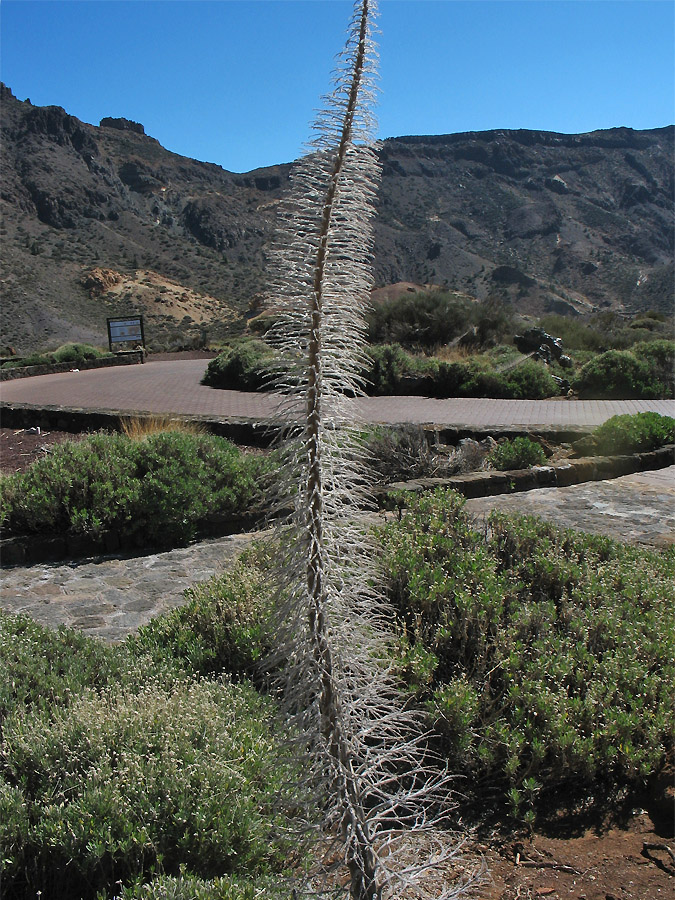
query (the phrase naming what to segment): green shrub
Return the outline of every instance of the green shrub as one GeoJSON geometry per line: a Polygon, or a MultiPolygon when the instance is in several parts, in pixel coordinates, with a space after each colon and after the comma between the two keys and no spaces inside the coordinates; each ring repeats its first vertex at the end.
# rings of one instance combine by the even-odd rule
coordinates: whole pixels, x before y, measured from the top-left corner
{"type": "Polygon", "coordinates": [[[206,880],[189,876],[180,876],[176,877],[160,876],[149,883],[129,888],[124,888],[119,894],[115,892],[115,900],[287,900],[293,896],[291,886],[276,878],[258,876],[254,879],[245,879],[228,876],[206,880]]]}
{"type": "Polygon", "coordinates": [[[22,708],[49,709],[68,705],[86,687],[102,688],[120,677],[126,664],[109,647],[74,630],[63,629],[56,631],[45,629],[26,616],[10,616],[0,611],[0,714],[0,733],[3,719],[22,708]]]}
{"type": "Polygon", "coordinates": [[[616,455],[650,451],[667,444],[675,442],[675,419],[652,412],[645,412],[632,415],[618,415],[611,418],[593,432],[591,438],[596,452],[603,455],[616,455]]]}
{"type": "Polygon", "coordinates": [[[18,358],[15,360],[9,360],[2,364],[2,368],[26,367],[30,366],[47,365],[51,364],[53,360],[51,356],[47,354],[37,353],[32,353],[25,357],[18,358]]]}
{"type": "Polygon", "coordinates": [[[134,689],[112,687],[100,693],[85,691],[66,708],[8,716],[4,721],[2,745],[3,770],[0,785],[0,840],[3,850],[3,898],[36,895],[92,898],[101,891],[161,872],[176,876],[182,868],[205,879],[231,872],[242,875],[283,867],[288,848],[280,838],[289,767],[281,758],[271,721],[271,705],[245,685],[185,679],[167,688],[150,680],[134,689]]]}
{"type": "Polygon", "coordinates": [[[100,358],[104,356],[109,356],[110,354],[90,345],[79,343],[67,343],[55,350],[52,355],[56,363],[63,363],[68,362],[77,365],[90,360],[100,358]]]}
{"type": "Polygon", "coordinates": [[[507,399],[546,399],[560,394],[560,387],[543,364],[528,360],[504,374],[504,380],[508,386],[510,395],[507,399]]]}
{"type": "Polygon", "coordinates": [[[559,803],[566,792],[604,797],[615,788],[637,783],[664,763],[670,745],[672,685],[675,674],[675,630],[670,601],[675,573],[675,553],[652,553],[600,538],[563,530],[529,517],[491,516],[488,540],[468,519],[462,498],[446,490],[410,498],[407,515],[384,529],[382,539],[389,592],[406,641],[432,655],[436,666],[423,678],[413,679],[417,698],[426,702],[453,769],[487,791],[501,785],[505,800],[518,809],[523,798],[532,803],[559,803]]]}
{"type": "Polygon", "coordinates": [[[434,365],[432,361],[409,354],[398,344],[371,345],[368,350],[371,364],[364,376],[368,393],[376,395],[418,394],[429,392],[434,365]]]}
{"type": "Polygon", "coordinates": [[[607,335],[603,334],[594,327],[592,323],[579,317],[564,316],[553,314],[544,316],[538,324],[548,333],[554,337],[559,337],[567,351],[587,350],[597,352],[605,351],[608,347],[607,335]]]}
{"type": "Polygon", "coordinates": [[[274,352],[269,345],[258,339],[252,339],[232,344],[214,359],[210,361],[201,382],[208,386],[232,390],[255,391],[265,386],[269,380],[274,357],[274,352]]]}
{"type": "Polygon", "coordinates": [[[473,322],[474,309],[471,300],[461,296],[442,291],[407,293],[374,306],[368,317],[369,338],[372,343],[395,343],[410,347],[422,347],[428,349],[444,345],[467,330],[473,322]]]}
{"type": "Polygon", "coordinates": [[[659,366],[649,356],[640,358],[632,352],[625,350],[610,350],[584,364],[572,381],[572,386],[582,399],[625,399],[656,398],[673,395],[673,387],[659,380],[659,366]]]}
{"type": "Polygon", "coordinates": [[[69,363],[75,366],[80,365],[85,361],[112,355],[108,352],[104,351],[87,344],[77,343],[68,343],[51,352],[34,353],[27,356],[8,361],[3,364],[2,368],[60,364],[61,363],[69,363]]]}
{"type": "Polygon", "coordinates": [[[164,546],[187,542],[194,537],[200,522],[215,514],[235,515],[248,510],[259,495],[258,481],[265,466],[260,457],[246,456],[227,440],[209,435],[159,432],[135,442],[123,435],[97,434],[78,442],[69,442],[56,446],[48,457],[38,460],[25,472],[2,479],[0,483],[4,525],[11,534],[66,531],[96,535],[110,529],[116,530],[126,539],[164,546]]]}
{"type": "Polygon", "coordinates": [[[541,363],[527,361],[519,366],[504,373],[498,373],[486,359],[475,358],[466,363],[455,362],[451,363],[440,362],[432,390],[435,397],[466,397],[506,399],[543,399],[561,393],[558,385],[541,363]]]}
{"type": "Polygon", "coordinates": [[[512,439],[505,439],[489,454],[488,461],[494,468],[501,471],[523,469],[538,465],[543,465],[546,460],[545,454],[540,444],[525,436],[519,436],[512,439]]]}
{"type": "Polygon", "coordinates": [[[675,397],[675,341],[662,339],[653,341],[635,343],[631,349],[634,355],[649,366],[653,378],[660,386],[660,395],[664,398],[670,398],[675,397]]]}
{"type": "Polygon", "coordinates": [[[269,588],[269,581],[254,561],[246,562],[251,554],[246,554],[224,574],[186,591],[187,604],[151,621],[148,625],[141,627],[136,637],[129,639],[137,652],[150,654],[157,661],[170,660],[183,666],[186,671],[198,675],[218,674],[226,672],[235,677],[252,674],[256,666],[272,649],[269,643],[267,624],[272,603],[269,588]]]}

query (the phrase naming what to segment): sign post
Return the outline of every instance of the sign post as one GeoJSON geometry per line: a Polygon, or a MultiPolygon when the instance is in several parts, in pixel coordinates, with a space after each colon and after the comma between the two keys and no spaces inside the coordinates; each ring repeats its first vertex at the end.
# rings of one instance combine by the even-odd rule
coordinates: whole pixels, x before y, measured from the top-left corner
{"type": "Polygon", "coordinates": [[[122,317],[108,318],[107,321],[109,347],[112,353],[114,344],[132,343],[136,345],[140,344],[145,349],[144,337],[143,316],[137,316],[135,317],[122,317]]]}

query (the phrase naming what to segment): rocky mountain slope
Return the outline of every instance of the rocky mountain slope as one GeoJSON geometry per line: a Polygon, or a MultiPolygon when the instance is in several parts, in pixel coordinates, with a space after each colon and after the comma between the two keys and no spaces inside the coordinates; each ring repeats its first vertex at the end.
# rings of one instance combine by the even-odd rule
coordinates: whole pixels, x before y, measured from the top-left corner
{"type": "MultiPolygon", "coordinates": [[[[2,343],[23,351],[76,339],[106,344],[105,317],[142,311],[146,318],[146,334],[155,346],[218,337],[258,309],[264,293],[266,251],[273,234],[276,207],[287,185],[290,165],[278,165],[240,175],[168,152],[138,124],[124,119],[103,119],[98,127],[84,123],[57,107],[35,107],[1,87],[2,143],[0,162],[2,343]]],[[[627,311],[650,307],[673,309],[673,127],[638,132],[623,128],[572,136],[530,131],[503,131],[389,139],[382,144],[383,177],[375,230],[375,277],[377,287],[398,282],[444,285],[481,298],[495,293],[511,300],[519,311],[534,314],[549,310],[573,313],[604,307],[627,311]]]]}

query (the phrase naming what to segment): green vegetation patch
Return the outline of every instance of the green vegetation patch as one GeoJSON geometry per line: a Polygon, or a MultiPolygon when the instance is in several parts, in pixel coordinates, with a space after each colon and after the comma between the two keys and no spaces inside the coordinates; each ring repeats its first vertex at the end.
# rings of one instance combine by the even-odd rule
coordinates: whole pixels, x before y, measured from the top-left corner
{"type": "Polygon", "coordinates": [[[259,696],[249,683],[193,676],[186,661],[171,651],[148,653],[140,640],[111,647],[67,629],[52,632],[24,618],[0,614],[0,669],[3,673],[0,718],[0,876],[6,900],[37,894],[89,898],[118,895],[124,884],[130,896],[159,896],[140,885],[157,877],[153,890],[163,883],[180,898],[194,881],[197,896],[247,900],[260,878],[283,869],[292,850],[285,837],[291,787],[298,779],[274,724],[274,703],[259,696]]]}
{"type": "Polygon", "coordinates": [[[621,415],[613,416],[597,429],[583,442],[596,453],[603,455],[617,455],[651,451],[665,445],[675,442],[675,419],[652,412],[645,412],[632,415],[621,415]]]}
{"type": "Polygon", "coordinates": [[[540,444],[525,436],[519,436],[512,439],[505,439],[489,454],[488,461],[494,468],[501,471],[522,469],[545,464],[546,458],[544,451],[540,444]]]}
{"type": "Polygon", "coordinates": [[[151,621],[140,629],[138,635],[129,640],[138,650],[149,655],[159,663],[168,659],[196,675],[210,675],[225,672],[236,678],[253,675],[258,664],[271,650],[268,627],[272,605],[269,589],[269,580],[255,562],[255,551],[248,551],[225,573],[186,591],[187,604],[151,621]]]}
{"type": "Polygon", "coordinates": [[[475,302],[465,295],[440,290],[425,292],[405,293],[398,297],[375,305],[368,315],[369,339],[372,343],[396,343],[408,348],[414,348],[429,351],[449,343],[471,329],[475,329],[475,340],[480,344],[501,339],[512,333],[513,317],[509,306],[493,298],[480,302],[475,302]]]}
{"type": "Polygon", "coordinates": [[[63,363],[68,363],[74,366],[78,366],[89,360],[112,356],[110,352],[103,351],[90,345],[79,343],[68,343],[51,352],[37,353],[5,362],[1,368],[22,367],[40,365],[51,365],[63,363]]]}
{"type": "Polygon", "coordinates": [[[187,542],[195,536],[199,525],[211,516],[239,515],[249,510],[260,495],[259,483],[265,464],[260,457],[242,454],[232,443],[214,436],[175,432],[152,434],[136,442],[123,435],[97,434],[79,442],[68,442],[54,447],[49,456],[34,463],[26,472],[2,478],[0,482],[3,526],[7,534],[69,532],[97,536],[114,529],[125,539],[158,546],[170,546],[187,542]]]}
{"type": "Polygon", "coordinates": [[[273,349],[263,341],[258,339],[249,339],[230,343],[215,359],[209,362],[202,380],[203,384],[213,387],[232,390],[255,391],[265,387],[269,381],[275,356],[273,349]]]}
{"type": "Polygon", "coordinates": [[[458,494],[443,490],[410,499],[408,513],[382,531],[385,573],[404,637],[402,669],[420,702],[426,703],[453,770],[466,775],[475,789],[500,787],[515,815],[533,815],[537,794],[555,808],[562,796],[605,795],[617,788],[635,784],[662,766],[670,745],[672,686],[675,676],[675,626],[670,599],[675,586],[675,552],[653,553],[596,537],[563,530],[533,518],[492,514],[488,538],[473,525],[458,494]]]}
{"type": "Polygon", "coordinates": [[[671,398],[675,396],[675,341],[659,340],[648,342],[639,342],[629,350],[609,350],[591,359],[583,365],[572,381],[572,386],[581,399],[628,399],[671,398]]]}

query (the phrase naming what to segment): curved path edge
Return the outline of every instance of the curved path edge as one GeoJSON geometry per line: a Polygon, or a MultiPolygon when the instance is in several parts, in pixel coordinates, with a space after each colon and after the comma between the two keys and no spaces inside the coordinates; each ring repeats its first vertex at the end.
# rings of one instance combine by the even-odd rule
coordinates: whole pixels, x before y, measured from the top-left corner
{"type": "MultiPolygon", "coordinates": [[[[168,360],[142,366],[132,366],[30,377],[0,384],[0,395],[5,416],[54,414],[57,409],[64,416],[91,416],[94,423],[97,416],[116,417],[140,414],[188,416],[225,424],[264,428],[273,423],[279,409],[279,397],[263,392],[248,393],[210,388],[200,383],[206,367],[206,360],[168,360]]],[[[358,398],[353,404],[355,420],[368,424],[398,425],[403,423],[454,428],[473,433],[505,428],[535,431],[596,428],[613,415],[651,411],[675,417],[675,400],[585,400],[555,399],[539,401],[454,398],[442,400],[423,397],[393,396],[358,398]]]]}

